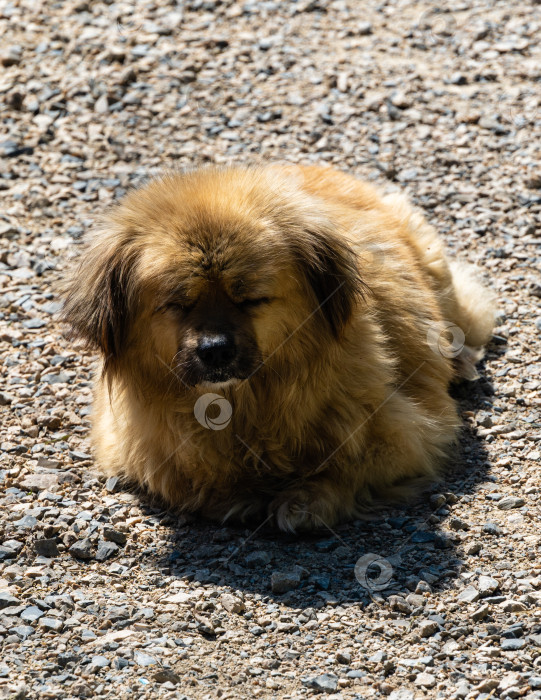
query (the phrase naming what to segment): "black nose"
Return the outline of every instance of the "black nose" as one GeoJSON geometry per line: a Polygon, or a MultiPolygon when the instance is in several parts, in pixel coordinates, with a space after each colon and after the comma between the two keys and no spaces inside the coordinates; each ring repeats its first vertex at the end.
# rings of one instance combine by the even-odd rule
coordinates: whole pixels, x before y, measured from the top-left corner
{"type": "Polygon", "coordinates": [[[233,360],[236,354],[236,347],[233,338],[227,334],[204,335],[200,340],[196,351],[199,358],[207,367],[215,369],[227,367],[233,360]]]}

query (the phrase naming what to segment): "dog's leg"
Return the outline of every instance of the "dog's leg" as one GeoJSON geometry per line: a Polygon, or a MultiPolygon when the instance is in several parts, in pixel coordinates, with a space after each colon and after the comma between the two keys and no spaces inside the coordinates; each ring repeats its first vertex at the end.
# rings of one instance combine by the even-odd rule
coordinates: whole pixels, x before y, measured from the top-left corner
{"type": "Polygon", "coordinates": [[[454,403],[443,387],[433,386],[424,402],[410,397],[399,391],[393,393],[362,428],[353,425],[349,438],[333,452],[321,471],[289,487],[273,500],[269,507],[279,528],[288,531],[321,529],[360,515],[374,505],[374,499],[406,500],[437,477],[440,466],[454,440],[459,423],[454,403]]]}
{"type": "Polygon", "coordinates": [[[445,253],[443,243],[436,231],[426,220],[422,212],[412,207],[405,195],[393,193],[382,199],[405,225],[409,235],[408,242],[415,251],[424,271],[428,274],[439,303],[443,319],[454,324],[463,333],[464,347],[455,364],[456,376],[472,380],[478,377],[475,365],[483,356],[482,348],[490,340],[495,322],[495,295],[480,282],[475,268],[462,262],[450,261],[445,253]]]}
{"type": "Polygon", "coordinates": [[[284,531],[295,532],[301,530],[314,530],[332,527],[341,520],[351,516],[355,510],[355,494],[353,489],[346,484],[336,480],[329,474],[314,477],[287,489],[274,499],[269,506],[269,514],[273,515],[277,527],[284,531]]]}

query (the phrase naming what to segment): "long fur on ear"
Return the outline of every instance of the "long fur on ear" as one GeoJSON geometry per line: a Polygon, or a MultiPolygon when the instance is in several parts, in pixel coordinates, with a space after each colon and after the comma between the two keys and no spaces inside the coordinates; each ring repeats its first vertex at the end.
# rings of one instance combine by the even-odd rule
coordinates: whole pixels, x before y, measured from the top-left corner
{"type": "Polygon", "coordinates": [[[89,347],[100,350],[104,359],[104,372],[108,371],[119,357],[125,346],[134,298],[133,277],[134,255],[129,253],[103,233],[83,255],[81,262],[70,279],[66,283],[63,290],[64,306],[62,315],[63,319],[71,328],[72,335],[84,339],[89,347]]]}
{"type": "Polygon", "coordinates": [[[364,294],[365,286],[360,276],[355,254],[346,243],[331,231],[322,227],[322,230],[310,231],[302,246],[296,248],[307,279],[317,299],[321,312],[335,337],[339,336],[352,315],[355,304],[364,294]]]}

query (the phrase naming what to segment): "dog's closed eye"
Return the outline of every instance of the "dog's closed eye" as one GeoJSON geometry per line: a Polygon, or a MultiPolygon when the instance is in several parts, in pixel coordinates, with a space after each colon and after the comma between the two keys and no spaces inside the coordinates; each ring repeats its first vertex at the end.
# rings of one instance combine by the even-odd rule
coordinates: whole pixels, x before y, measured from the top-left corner
{"type": "Polygon", "coordinates": [[[196,302],[190,301],[179,301],[173,300],[160,305],[156,309],[156,313],[159,313],[168,310],[180,312],[185,313],[189,313],[195,306],[196,302]]]}
{"type": "Polygon", "coordinates": [[[250,298],[235,302],[235,304],[238,308],[242,310],[246,310],[258,307],[264,304],[270,303],[271,299],[268,297],[262,297],[258,298],[250,298]]]}

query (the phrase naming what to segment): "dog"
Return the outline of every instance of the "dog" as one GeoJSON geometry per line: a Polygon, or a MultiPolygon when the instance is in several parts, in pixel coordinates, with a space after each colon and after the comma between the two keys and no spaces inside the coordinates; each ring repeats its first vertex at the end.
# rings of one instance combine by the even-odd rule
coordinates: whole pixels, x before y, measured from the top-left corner
{"type": "Polygon", "coordinates": [[[377,188],[328,167],[271,165],[264,167],[212,168],[164,175],[129,194],[110,211],[91,240],[64,292],[64,319],[75,334],[101,353],[93,411],[93,438],[98,462],[108,473],[125,476],[173,506],[221,521],[265,516],[283,531],[312,530],[357,517],[372,502],[408,496],[438,477],[455,441],[459,418],[448,388],[453,380],[473,378],[494,324],[494,300],[466,265],[448,260],[438,234],[401,194],[382,195],[377,188]]]}

